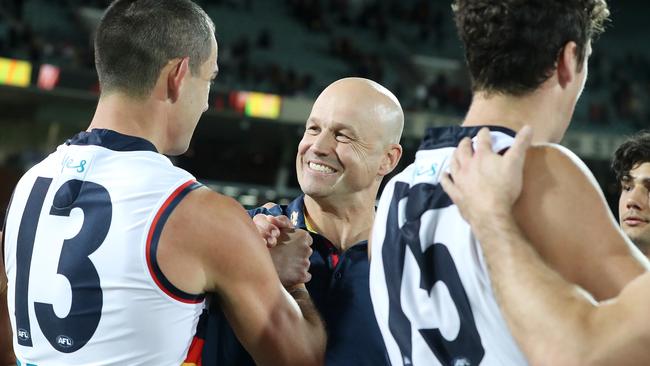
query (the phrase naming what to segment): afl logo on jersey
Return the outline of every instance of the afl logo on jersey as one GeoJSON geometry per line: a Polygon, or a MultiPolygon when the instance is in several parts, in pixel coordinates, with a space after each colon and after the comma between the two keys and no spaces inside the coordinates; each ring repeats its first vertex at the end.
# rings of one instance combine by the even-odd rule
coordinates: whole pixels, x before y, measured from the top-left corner
{"type": "Polygon", "coordinates": [[[69,337],[64,335],[60,335],[56,337],[56,344],[61,347],[63,348],[67,348],[72,347],[74,343],[72,339],[72,338],[69,337]]]}
{"type": "Polygon", "coordinates": [[[27,330],[23,329],[18,329],[17,331],[17,335],[20,340],[25,341],[29,340],[30,338],[29,332],[27,330]]]}

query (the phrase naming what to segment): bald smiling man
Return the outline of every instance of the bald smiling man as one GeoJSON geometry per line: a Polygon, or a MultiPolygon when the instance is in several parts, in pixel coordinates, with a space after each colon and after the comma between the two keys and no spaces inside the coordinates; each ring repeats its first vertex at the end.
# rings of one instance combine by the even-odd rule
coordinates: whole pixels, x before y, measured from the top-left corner
{"type": "MultiPolygon", "coordinates": [[[[375,202],[382,179],[394,169],[403,153],[399,144],[404,122],[403,112],[397,98],[388,90],[374,81],[360,78],[344,78],[328,86],[315,101],[296,154],[296,168],[298,180],[303,193],[287,206],[267,205],[249,212],[267,241],[277,245],[270,251],[283,284],[289,287],[301,281],[307,281],[306,286],[325,323],[328,334],[326,365],[389,365],[379,329],[373,314],[368,285],[369,267],[367,252],[367,242],[375,215],[375,202]],[[279,250],[296,244],[283,242],[286,237],[283,233],[292,230],[307,230],[313,240],[313,252],[309,258],[309,274],[289,273],[296,268],[282,264],[292,262],[286,258],[292,252],[279,250]],[[259,220],[268,216],[279,217],[286,216],[287,225],[277,221],[259,220]]],[[[223,315],[218,312],[210,314],[203,356],[203,365],[253,365],[252,361],[236,340],[223,315]]]]}

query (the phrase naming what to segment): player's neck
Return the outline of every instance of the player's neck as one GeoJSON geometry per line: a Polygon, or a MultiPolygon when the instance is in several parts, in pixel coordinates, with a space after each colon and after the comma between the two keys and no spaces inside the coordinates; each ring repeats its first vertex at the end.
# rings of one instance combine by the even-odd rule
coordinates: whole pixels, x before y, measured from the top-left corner
{"type": "Polygon", "coordinates": [[[305,213],[308,218],[312,228],[332,242],[339,250],[343,251],[363,240],[368,240],[375,212],[374,207],[374,199],[366,200],[363,202],[356,202],[355,198],[349,199],[338,199],[336,203],[323,199],[315,199],[306,195],[304,201],[305,209],[305,213]]]}
{"type": "Polygon", "coordinates": [[[112,130],[122,134],[139,137],[147,140],[154,144],[157,150],[162,153],[165,153],[166,139],[164,133],[167,127],[161,122],[166,120],[163,110],[154,105],[156,101],[135,101],[131,98],[127,96],[119,94],[109,94],[111,95],[101,97],[98,103],[95,113],[88,129],[89,130],[97,128],[112,130]]]}
{"type": "Polygon", "coordinates": [[[537,143],[550,142],[559,142],[558,128],[562,123],[563,116],[560,109],[546,93],[533,93],[520,97],[498,94],[487,95],[478,91],[474,96],[469,110],[462,125],[466,127],[484,125],[502,126],[513,130],[518,131],[526,125],[533,127],[534,133],[533,142],[537,143]]]}

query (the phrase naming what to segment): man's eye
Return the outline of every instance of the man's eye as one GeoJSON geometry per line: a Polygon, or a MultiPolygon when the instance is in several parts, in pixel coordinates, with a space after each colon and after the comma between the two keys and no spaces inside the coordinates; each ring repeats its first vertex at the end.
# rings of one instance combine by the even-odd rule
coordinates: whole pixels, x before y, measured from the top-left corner
{"type": "Polygon", "coordinates": [[[347,135],[341,134],[336,134],[336,138],[337,140],[342,142],[346,142],[350,141],[350,139],[347,135]]]}

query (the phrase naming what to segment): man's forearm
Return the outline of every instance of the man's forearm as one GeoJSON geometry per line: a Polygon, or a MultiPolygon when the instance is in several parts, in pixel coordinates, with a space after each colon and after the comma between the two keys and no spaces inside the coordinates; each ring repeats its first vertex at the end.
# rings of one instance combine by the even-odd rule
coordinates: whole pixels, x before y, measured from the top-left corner
{"type": "Polygon", "coordinates": [[[578,365],[588,347],[587,323],[594,306],[578,287],[570,284],[544,263],[525,237],[510,214],[500,214],[476,224],[473,229],[484,250],[484,255],[488,265],[494,291],[512,332],[532,364],[578,365]],[[564,345],[561,349],[556,348],[558,344],[564,345]]]}
{"type": "Polygon", "coordinates": [[[296,301],[302,311],[304,317],[311,323],[317,324],[321,322],[320,316],[313,303],[309,294],[304,285],[300,284],[295,286],[289,287],[287,290],[290,294],[296,301]]]}
{"type": "Polygon", "coordinates": [[[321,317],[314,304],[308,292],[303,285],[291,287],[288,291],[295,300],[299,307],[307,323],[312,327],[315,332],[314,341],[315,344],[326,344],[326,335],[321,317]]]}

